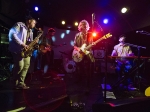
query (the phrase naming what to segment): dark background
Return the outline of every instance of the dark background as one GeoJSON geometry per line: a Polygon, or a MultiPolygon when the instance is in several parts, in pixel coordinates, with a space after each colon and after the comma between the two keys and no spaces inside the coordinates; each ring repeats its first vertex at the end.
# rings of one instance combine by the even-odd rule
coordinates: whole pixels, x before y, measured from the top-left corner
{"type": "MultiPolygon", "coordinates": [[[[95,21],[97,21],[100,25],[104,31],[104,32],[100,31],[96,24],[94,28],[99,30],[98,31],[102,34],[104,34],[110,32],[114,35],[113,36],[112,38],[107,40],[109,44],[108,49],[112,50],[114,45],[118,43],[118,37],[122,34],[126,34],[127,38],[127,42],[130,43],[138,45],[147,47],[147,49],[146,50],[142,49],[141,51],[141,55],[146,56],[150,56],[150,49],[149,44],[150,40],[150,36],[148,35],[136,33],[137,30],[144,30],[148,32],[150,32],[150,1],[148,0],[126,0],[122,1],[116,0],[1,0],[0,3],[0,31],[1,33],[5,33],[7,34],[9,29],[15,22],[20,21],[24,21],[26,16],[31,16],[35,18],[38,22],[37,27],[41,27],[45,26],[49,27],[53,27],[66,30],[67,29],[75,31],[77,31],[77,27],[73,26],[75,21],[80,21],[84,19],[86,19],[89,23],[92,28],[92,13],[95,13],[95,21]],[[122,7],[126,7],[129,9],[127,13],[123,14],[121,13],[121,9],[122,7]],[[109,18],[109,24],[106,25],[102,22],[105,17],[109,18]],[[35,5],[39,7],[39,11],[38,12],[34,11],[34,10],[35,5]],[[61,24],[62,19],[66,21],[66,24],[64,25],[61,24]]],[[[136,48],[132,48],[135,53],[136,54],[137,54],[137,50],[136,48]]],[[[98,44],[101,45],[103,44],[98,44]]]]}

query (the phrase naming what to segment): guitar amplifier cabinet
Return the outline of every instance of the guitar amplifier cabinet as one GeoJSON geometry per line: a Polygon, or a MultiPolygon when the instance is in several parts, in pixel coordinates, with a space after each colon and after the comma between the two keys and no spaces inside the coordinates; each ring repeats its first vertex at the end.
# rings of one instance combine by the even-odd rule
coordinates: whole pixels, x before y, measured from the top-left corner
{"type": "Polygon", "coordinates": [[[99,59],[100,59],[104,58],[105,54],[105,53],[104,49],[99,49],[101,50],[93,50],[93,52],[94,58],[99,59]]]}

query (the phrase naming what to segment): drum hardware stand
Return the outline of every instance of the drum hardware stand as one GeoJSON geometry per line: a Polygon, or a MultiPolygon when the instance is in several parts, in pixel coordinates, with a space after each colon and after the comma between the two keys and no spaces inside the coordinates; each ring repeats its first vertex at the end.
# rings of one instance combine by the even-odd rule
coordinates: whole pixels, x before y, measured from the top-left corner
{"type": "Polygon", "coordinates": [[[112,88],[115,88],[116,87],[129,77],[130,77],[130,75],[134,73],[136,70],[137,72],[137,69],[141,68],[144,64],[146,62],[144,62],[140,64],[138,68],[138,66],[134,66],[130,71],[130,72],[125,74],[124,77],[123,77],[113,85],[112,84],[112,88]]]}
{"type": "Polygon", "coordinates": [[[136,47],[138,51],[138,64],[137,62],[138,67],[137,70],[138,82],[137,81],[139,92],[140,90],[140,80],[139,71],[140,59],[140,50],[141,48],[146,49],[146,47],[136,45],[128,43],[125,44],[133,47],[136,47]]]}

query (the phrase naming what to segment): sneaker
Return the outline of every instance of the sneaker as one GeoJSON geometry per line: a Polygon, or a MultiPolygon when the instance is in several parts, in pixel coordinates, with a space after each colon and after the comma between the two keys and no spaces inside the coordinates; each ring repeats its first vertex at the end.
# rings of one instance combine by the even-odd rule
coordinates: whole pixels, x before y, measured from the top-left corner
{"type": "Polygon", "coordinates": [[[31,87],[29,87],[24,84],[22,85],[18,85],[17,84],[16,89],[29,89],[31,87]]]}

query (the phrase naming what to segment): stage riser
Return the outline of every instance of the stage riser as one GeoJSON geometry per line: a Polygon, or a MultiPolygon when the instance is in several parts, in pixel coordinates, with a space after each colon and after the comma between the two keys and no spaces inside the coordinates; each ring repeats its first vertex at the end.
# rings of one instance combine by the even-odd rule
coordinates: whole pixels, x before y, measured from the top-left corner
{"type": "Polygon", "coordinates": [[[137,112],[149,112],[150,110],[150,105],[149,107],[150,103],[150,98],[142,98],[138,99],[134,98],[135,99],[130,99],[119,101],[117,103],[117,100],[113,102],[102,103],[100,104],[101,103],[97,104],[93,104],[92,108],[93,110],[93,112],[134,112],[132,111],[137,112]]]}

